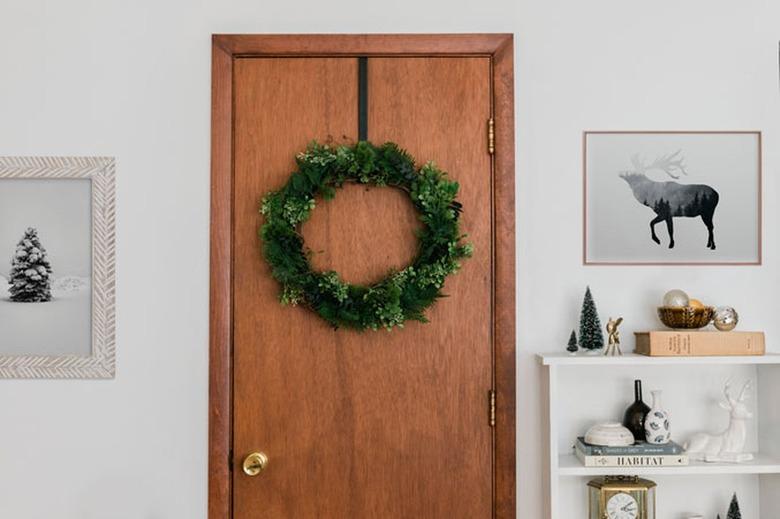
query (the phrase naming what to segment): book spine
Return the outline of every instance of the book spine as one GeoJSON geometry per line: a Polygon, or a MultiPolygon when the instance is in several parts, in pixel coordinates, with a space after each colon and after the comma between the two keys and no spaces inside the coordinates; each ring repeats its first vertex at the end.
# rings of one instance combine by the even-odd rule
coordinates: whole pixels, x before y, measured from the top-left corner
{"type": "Polygon", "coordinates": [[[652,356],[701,356],[724,355],[765,355],[765,340],[763,332],[699,332],[658,331],[654,332],[636,332],[636,353],[652,356]]]}
{"type": "Polygon", "coordinates": [[[683,451],[677,447],[663,448],[639,446],[629,447],[597,447],[579,444],[578,447],[585,455],[596,456],[617,456],[640,455],[675,455],[679,454],[683,451]]]}
{"type": "Polygon", "coordinates": [[[586,467],[652,467],[675,466],[685,466],[689,464],[689,460],[687,455],[669,455],[647,456],[587,456],[583,453],[577,450],[577,456],[586,467]]]}

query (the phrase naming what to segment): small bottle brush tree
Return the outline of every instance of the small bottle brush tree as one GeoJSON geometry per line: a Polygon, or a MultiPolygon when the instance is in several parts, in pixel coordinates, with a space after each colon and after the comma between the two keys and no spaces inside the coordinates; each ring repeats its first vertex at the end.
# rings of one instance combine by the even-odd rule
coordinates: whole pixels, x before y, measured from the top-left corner
{"type": "Polygon", "coordinates": [[[26,230],[23,237],[17,245],[11,263],[11,269],[8,282],[11,302],[46,302],[51,300],[51,276],[52,270],[45,250],[40,243],[36,229],[31,227],[26,230]]]}
{"type": "Polygon", "coordinates": [[[572,330],[570,336],[567,347],[567,351],[573,354],[577,352],[578,350],[577,339],[576,335],[575,330],[572,330]]]}
{"type": "Polygon", "coordinates": [[[727,519],[740,519],[742,518],[738,502],[736,493],[734,493],[729,508],[727,515],[727,519]]]}
{"type": "Polygon", "coordinates": [[[589,287],[587,287],[583,302],[580,319],[579,342],[582,348],[593,351],[603,348],[604,344],[604,338],[598,313],[589,287]]]}

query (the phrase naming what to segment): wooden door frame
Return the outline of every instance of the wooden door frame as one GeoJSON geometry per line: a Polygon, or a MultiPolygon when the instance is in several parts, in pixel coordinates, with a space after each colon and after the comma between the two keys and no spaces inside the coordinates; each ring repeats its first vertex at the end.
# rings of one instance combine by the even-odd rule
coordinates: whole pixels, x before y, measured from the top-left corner
{"type": "Polygon", "coordinates": [[[494,434],[493,465],[494,518],[514,519],[516,506],[515,445],[515,220],[514,197],[514,83],[513,38],[511,34],[376,34],[372,35],[212,35],[211,206],[210,257],[209,473],[208,519],[231,518],[232,492],[231,483],[232,449],[233,300],[232,285],[233,140],[233,66],[235,58],[255,56],[482,56],[491,58],[493,116],[495,123],[495,152],[493,156],[493,223],[494,389],[496,393],[496,414],[494,434]]]}

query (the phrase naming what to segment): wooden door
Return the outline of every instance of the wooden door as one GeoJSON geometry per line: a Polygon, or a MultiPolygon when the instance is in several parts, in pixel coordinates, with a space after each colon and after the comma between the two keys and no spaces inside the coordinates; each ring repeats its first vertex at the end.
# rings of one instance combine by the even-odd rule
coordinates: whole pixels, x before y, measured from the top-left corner
{"type": "MultiPolygon", "coordinates": [[[[496,458],[496,430],[491,422],[490,395],[496,386],[496,329],[499,309],[496,303],[497,271],[494,162],[488,147],[487,128],[494,109],[494,66],[491,55],[378,55],[368,57],[365,89],[367,138],[376,143],[392,140],[404,147],[421,162],[433,160],[461,184],[459,199],[464,207],[461,226],[476,251],[459,272],[447,279],[444,298],[428,311],[429,324],[410,323],[402,330],[367,332],[333,329],[306,308],[279,305],[278,287],[261,255],[259,201],[265,193],[284,184],[295,167],[294,156],[312,140],[352,143],[358,136],[358,57],[354,55],[237,55],[231,58],[231,111],[230,278],[232,386],[228,501],[233,519],[282,518],[489,518],[501,512],[496,481],[502,462],[496,458]],[[245,476],[241,467],[244,457],[257,450],[269,455],[268,468],[257,477],[245,476]]],[[[392,189],[349,186],[340,189],[333,201],[321,201],[302,230],[315,268],[337,270],[348,282],[369,283],[412,261],[415,253],[416,214],[406,196],[392,189]]]]}

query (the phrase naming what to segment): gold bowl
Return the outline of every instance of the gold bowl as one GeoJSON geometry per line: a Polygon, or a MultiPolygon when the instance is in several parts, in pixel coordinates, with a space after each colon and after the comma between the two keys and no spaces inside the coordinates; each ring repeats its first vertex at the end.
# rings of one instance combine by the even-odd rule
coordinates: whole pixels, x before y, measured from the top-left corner
{"type": "Polygon", "coordinates": [[[713,317],[715,308],[711,307],[694,308],[696,307],[662,307],[657,308],[659,318],[663,324],[670,328],[679,329],[696,329],[701,328],[709,324],[713,317]]]}

